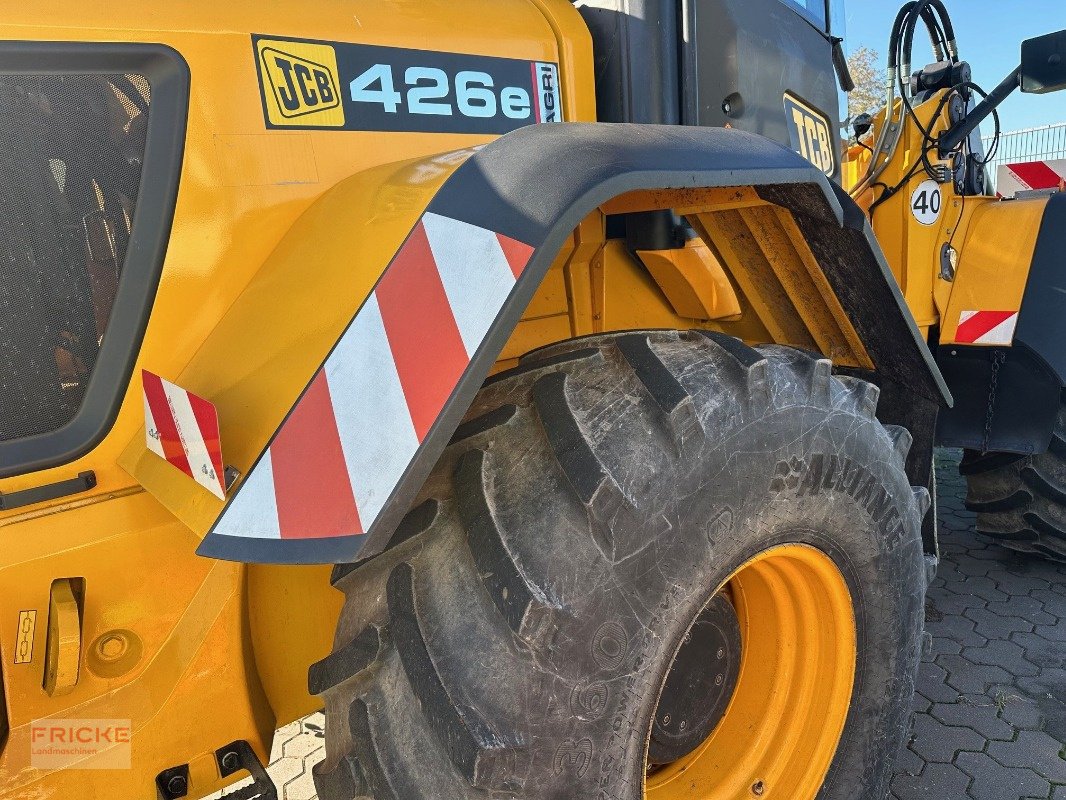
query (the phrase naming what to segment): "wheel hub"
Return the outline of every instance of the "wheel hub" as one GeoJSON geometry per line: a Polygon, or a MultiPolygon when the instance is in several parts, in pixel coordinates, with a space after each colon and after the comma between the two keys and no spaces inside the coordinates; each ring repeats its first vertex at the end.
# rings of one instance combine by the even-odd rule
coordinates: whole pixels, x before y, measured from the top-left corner
{"type": "Polygon", "coordinates": [[[740,670],[741,650],[740,626],[736,611],[723,594],[714,597],[694,623],[677,653],[663,688],[653,724],[649,746],[648,761],[650,765],[667,764],[687,756],[709,737],[723,717],[735,690],[740,670]]]}

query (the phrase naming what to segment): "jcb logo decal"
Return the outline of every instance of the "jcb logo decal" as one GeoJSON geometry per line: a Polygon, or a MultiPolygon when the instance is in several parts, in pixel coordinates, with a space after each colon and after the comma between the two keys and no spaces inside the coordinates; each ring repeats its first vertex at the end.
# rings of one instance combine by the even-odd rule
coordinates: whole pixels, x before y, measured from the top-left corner
{"type": "Polygon", "coordinates": [[[256,43],[257,59],[266,110],[269,122],[276,126],[325,127],[343,127],[345,122],[339,83],[339,76],[335,51],[331,45],[259,39],[256,43]]]}
{"type": "Polygon", "coordinates": [[[784,95],[784,108],[793,148],[828,176],[833,176],[836,170],[836,150],[829,123],[823,115],[791,95],[784,95]]]}
{"type": "Polygon", "coordinates": [[[251,34],[267,128],[318,129],[502,135],[528,124],[564,121],[560,70],[557,63],[491,56],[352,43],[286,39],[278,35],[251,34]]]}

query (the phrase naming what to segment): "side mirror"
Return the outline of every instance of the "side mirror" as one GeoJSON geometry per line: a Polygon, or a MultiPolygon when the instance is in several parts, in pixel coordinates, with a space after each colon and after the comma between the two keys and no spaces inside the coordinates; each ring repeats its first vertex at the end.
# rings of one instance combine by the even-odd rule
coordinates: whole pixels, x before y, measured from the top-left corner
{"type": "Polygon", "coordinates": [[[873,119],[871,115],[867,113],[863,113],[856,116],[852,121],[852,126],[856,140],[867,134],[873,126],[873,119]]]}
{"type": "Polygon", "coordinates": [[[1024,41],[1022,45],[1021,72],[1021,91],[1029,93],[1042,94],[1066,89],[1066,30],[1024,41]]]}

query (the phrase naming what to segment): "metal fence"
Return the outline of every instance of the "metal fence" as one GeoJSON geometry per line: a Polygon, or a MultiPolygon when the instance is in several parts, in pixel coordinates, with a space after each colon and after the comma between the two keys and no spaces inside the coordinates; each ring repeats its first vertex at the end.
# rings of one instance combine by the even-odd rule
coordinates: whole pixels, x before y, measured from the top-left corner
{"type": "MultiPolygon", "coordinates": [[[[994,182],[1001,164],[1057,159],[1066,159],[1066,122],[1046,126],[1003,133],[993,160],[988,164],[989,176],[994,182]]],[[[992,143],[992,137],[985,137],[983,141],[987,152],[992,143]]]]}

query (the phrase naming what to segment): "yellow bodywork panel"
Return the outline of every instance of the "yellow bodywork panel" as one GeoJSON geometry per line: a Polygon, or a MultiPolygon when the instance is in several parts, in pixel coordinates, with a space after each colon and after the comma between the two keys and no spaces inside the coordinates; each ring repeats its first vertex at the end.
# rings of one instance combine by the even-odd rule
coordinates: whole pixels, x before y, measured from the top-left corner
{"type": "Polygon", "coordinates": [[[987,202],[977,206],[970,217],[960,248],[960,257],[955,279],[949,287],[942,281],[938,281],[936,300],[942,314],[940,343],[945,344],[955,343],[961,315],[969,311],[1016,312],[1020,309],[1041,223],[1048,201],[1047,196],[1007,202],[987,202]]]}
{"type": "MultiPolygon", "coordinates": [[[[472,151],[466,150],[395,164],[387,164],[350,177],[328,191],[299,218],[223,316],[185,367],[171,379],[187,391],[212,400],[219,413],[226,463],[245,473],[263,449],[313,375],[416,222],[440,186],[472,151]],[[275,320],[276,324],[264,326],[262,320],[275,320]],[[299,319],[299,325],[283,323],[299,319]]],[[[143,426],[134,435],[118,462],[196,533],[203,536],[221,510],[222,502],[146,448],[143,426]]]]}
{"type": "Polygon", "coordinates": [[[770,341],[804,348],[820,352],[841,365],[872,368],[873,364],[798,228],[790,212],[768,203],[764,205],[695,214],[696,228],[719,255],[737,284],[746,306],[768,332],[770,341]]]}
{"type": "MultiPolygon", "coordinates": [[[[590,121],[595,118],[590,41],[579,16],[566,0],[425,0],[403,10],[371,0],[324,0],[311,6],[238,0],[222,4],[181,3],[152,6],[121,0],[104,7],[62,0],[49,5],[47,16],[35,5],[8,8],[0,22],[0,36],[9,40],[149,41],[170,45],[188,62],[192,77],[192,93],[178,203],[160,285],[134,375],[143,367],[171,379],[178,376],[304,213],[341,181],[387,164],[400,164],[487,143],[493,136],[321,130],[266,131],[251,37],[252,33],[418,49],[440,48],[454,52],[560,62],[565,118],[590,121]],[[479,25],[460,24],[461,19],[479,19],[479,25]],[[439,45],[446,30],[447,48],[439,45]]],[[[0,493],[60,481],[91,468],[97,475],[96,497],[136,483],[118,464],[118,456],[144,424],[140,382],[133,380],[125,396],[116,422],[106,439],[88,455],[58,468],[0,480],[0,493]]],[[[224,429],[223,447],[243,447],[235,435],[224,429]]],[[[293,385],[304,385],[307,375],[293,376],[293,385]]],[[[315,270],[314,261],[303,264],[304,270],[315,270]]],[[[343,235],[339,226],[329,236],[343,235]]]]}
{"type": "Polygon", "coordinates": [[[673,250],[651,251],[637,251],[638,256],[666,297],[677,315],[702,321],[739,316],[741,309],[736,294],[729,282],[725,270],[706,244],[694,239],[683,248],[673,250]]]}
{"type": "MultiPolygon", "coordinates": [[[[941,246],[952,240],[952,235],[964,221],[962,216],[967,204],[972,208],[984,200],[980,198],[962,198],[956,194],[953,182],[938,184],[941,209],[932,225],[919,223],[912,211],[913,193],[930,178],[919,162],[924,140],[908,116],[895,157],[877,182],[891,187],[905,181],[896,193],[884,200],[882,186],[866,190],[854,198],[870,214],[874,231],[899,286],[920,330],[925,333],[940,320],[933,302],[934,280],[939,271],[941,246]]],[[[949,126],[949,120],[939,94],[915,108],[915,114],[924,126],[932,129],[934,137],[949,126]]],[[[856,147],[852,149],[845,173],[854,180],[854,173],[866,163],[866,151],[856,147]]],[[[934,148],[928,154],[930,165],[948,167],[951,162],[939,160],[934,148]]],[[[873,134],[875,139],[885,121],[883,113],[876,118],[873,134]]]]}
{"type": "MultiPolygon", "coordinates": [[[[874,231],[920,330],[926,335],[938,325],[941,345],[955,343],[961,313],[975,311],[1019,311],[1047,198],[1005,201],[991,196],[961,196],[952,181],[935,184],[919,162],[923,141],[922,135],[908,118],[895,156],[878,180],[880,185],[854,193],[855,199],[871,216],[874,231]],[[917,214],[932,197],[920,195],[923,189],[931,190],[931,183],[937,186],[939,209],[934,221],[917,214]],[[886,198],[884,188],[900,185],[898,192],[886,198]]],[[[915,114],[935,139],[951,125],[940,92],[915,109],[915,114]]],[[[866,170],[871,151],[860,145],[852,145],[843,169],[845,186],[856,186],[866,170]]],[[[885,122],[884,110],[878,116],[865,144],[872,145],[885,122]]],[[[927,153],[932,166],[949,167],[934,148],[927,153]]]]}
{"type": "Polygon", "coordinates": [[[607,241],[592,263],[592,283],[597,292],[599,304],[596,310],[603,331],[624,330],[644,327],[653,328],[680,328],[697,327],[696,320],[679,315],[650,273],[628,250],[623,240],[613,239],[607,241]]]}
{"type": "MultiPolygon", "coordinates": [[[[34,721],[52,719],[129,719],[133,731],[132,769],[107,772],[108,797],[143,797],[158,772],[175,764],[176,754],[205,753],[237,739],[246,739],[261,753],[267,752],[276,721],[249,652],[253,644],[248,618],[250,570],[238,564],[208,561],[194,556],[195,537],[146,492],[133,490],[113,494],[106,502],[86,503],[63,514],[28,513],[0,524],[3,559],[0,572],[0,647],[10,732],[0,755],[0,797],[86,797],[86,771],[34,769],[30,759],[30,732],[34,721]],[[35,635],[30,660],[14,665],[15,622],[26,609],[36,609],[38,621],[49,615],[57,597],[64,613],[78,616],[70,589],[54,591],[55,574],[83,576],[80,639],[84,643],[80,668],[67,694],[49,694],[44,683],[54,636],[35,635]]],[[[305,593],[304,603],[315,603],[318,614],[336,613],[337,603],[324,602],[328,571],[320,568],[316,584],[319,594],[305,593]]],[[[319,650],[308,652],[300,630],[291,630],[288,643],[305,658],[322,657],[329,649],[328,637],[317,643],[319,650]]],[[[205,793],[220,785],[216,782],[194,787],[205,793]]],[[[299,698],[300,683],[286,687],[299,698]]],[[[60,643],[69,627],[59,624],[60,643]]],[[[278,652],[263,656],[283,661],[278,652]]],[[[299,582],[304,569],[291,574],[299,582]]],[[[312,707],[304,689],[304,705],[312,707]]]]}

